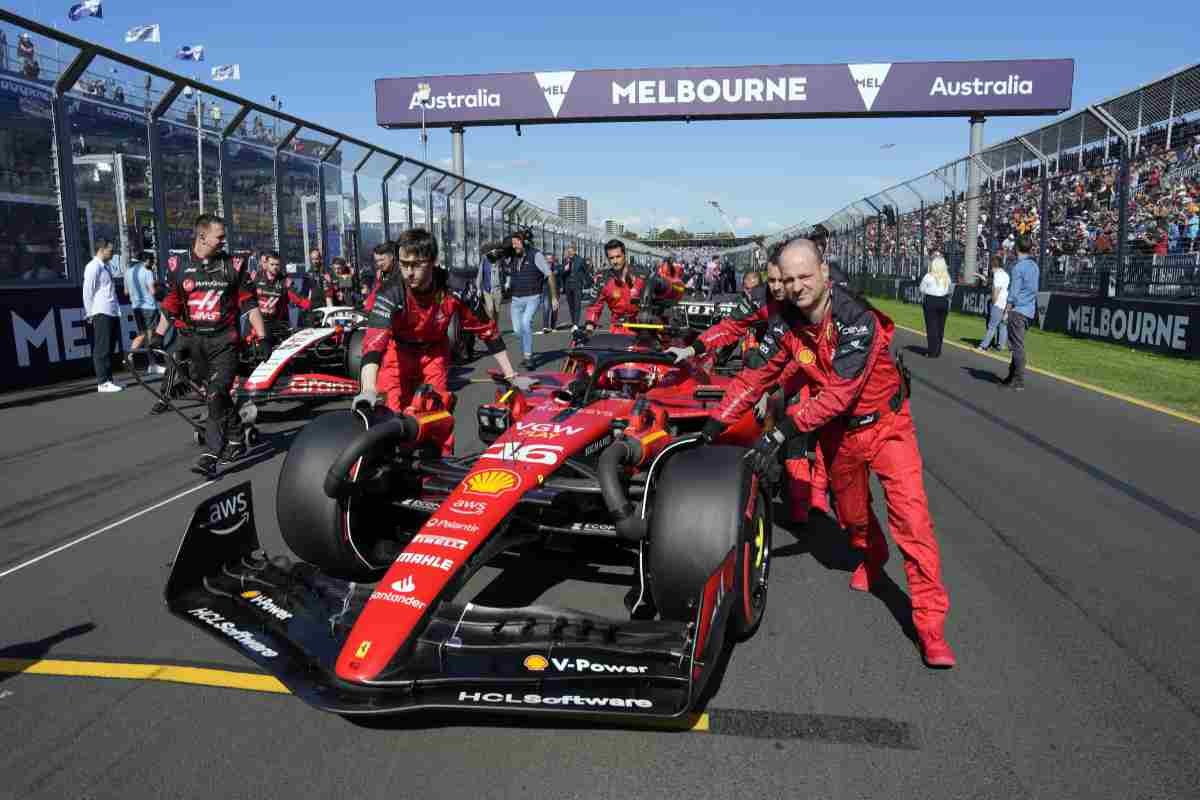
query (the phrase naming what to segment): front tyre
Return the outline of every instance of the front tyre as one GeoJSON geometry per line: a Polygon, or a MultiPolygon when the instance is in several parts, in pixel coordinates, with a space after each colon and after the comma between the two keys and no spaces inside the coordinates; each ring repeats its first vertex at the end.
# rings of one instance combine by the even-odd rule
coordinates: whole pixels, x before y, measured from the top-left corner
{"type": "Polygon", "coordinates": [[[692,448],[670,458],[654,486],[648,552],[653,598],[663,618],[686,622],[694,620],[707,581],[724,565],[732,552],[736,555],[733,599],[728,630],[738,640],[750,637],[761,623],[765,611],[771,539],[770,502],[763,487],[746,462],[744,448],[725,446],[692,448]]]}
{"type": "Polygon", "coordinates": [[[388,524],[392,517],[386,497],[374,497],[368,494],[336,499],[328,498],[323,487],[327,471],[344,449],[366,429],[362,414],[351,411],[337,411],[321,415],[304,427],[290,446],[279,476],[276,495],[277,517],[283,539],[296,556],[319,567],[332,576],[351,581],[370,582],[380,580],[390,563],[375,557],[376,544],[393,534],[388,524]]]}

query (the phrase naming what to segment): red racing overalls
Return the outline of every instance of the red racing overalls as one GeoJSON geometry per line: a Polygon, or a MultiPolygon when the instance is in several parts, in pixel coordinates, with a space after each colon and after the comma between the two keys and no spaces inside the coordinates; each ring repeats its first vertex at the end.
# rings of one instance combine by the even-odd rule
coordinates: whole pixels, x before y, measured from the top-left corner
{"type": "MultiPolygon", "coordinates": [[[[788,508],[793,522],[807,522],[810,509],[815,508],[829,516],[830,510],[828,498],[829,482],[821,447],[818,442],[814,460],[810,462],[805,452],[786,452],[784,464],[788,479],[788,508]]],[[[772,300],[757,304],[749,297],[742,293],[732,314],[719,321],[701,334],[692,344],[698,356],[743,341],[748,335],[756,348],[755,333],[763,333],[771,314],[779,312],[779,304],[772,300]]],[[[809,388],[811,377],[799,369],[800,364],[790,364],[776,384],[780,387],[786,402],[791,403],[806,399],[811,393],[809,388]]],[[[792,440],[801,445],[803,439],[792,440]]]]}
{"type": "MultiPolygon", "coordinates": [[[[386,387],[386,404],[391,411],[400,412],[409,406],[418,387],[428,384],[439,394],[446,409],[452,410],[453,398],[448,388],[449,344],[447,332],[453,315],[459,313],[463,331],[476,334],[492,354],[504,351],[504,346],[497,324],[484,314],[478,316],[452,292],[445,287],[444,270],[435,272],[435,286],[431,291],[418,295],[398,276],[387,281],[375,295],[363,344],[363,364],[380,364],[380,377],[376,388],[382,393],[386,387]],[[395,354],[394,365],[387,369],[386,355],[390,348],[395,354]]],[[[444,455],[453,455],[454,440],[452,434],[443,445],[444,455]]]]}
{"type": "MultiPolygon", "coordinates": [[[[645,287],[645,278],[635,278],[630,272],[623,281],[620,277],[610,278],[605,284],[594,302],[585,312],[585,322],[594,326],[598,324],[604,309],[607,305],[610,312],[610,331],[614,333],[631,333],[629,329],[624,328],[623,323],[636,321],[640,308],[640,300],[645,287]]],[[[656,295],[657,299],[678,299],[683,296],[685,289],[683,283],[660,269],[659,273],[669,284],[665,291],[661,291],[656,295]]]]}
{"type": "Polygon", "coordinates": [[[829,310],[821,322],[811,326],[790,303],[773,314],[762,343],[747,355],[747,367],[733,379],[714,417],[727,424],[737,419],[795,363],[820,392],[788,407],[787,415],[798,431],[819,431],[839,519],[850,532],[851,545],[866,552],[854,588],[868,588],[871,580],[881,578],[888,545],[871,507],[869,475],[874,471],[884,489],[890,531],[904,558],[916,630],[927,657],[933,647],[945,647],[943,628],[950,601],[941,579],[940,559],[923,482],[922,461],[907,398],[907,386],[889,351],[894,326],[890,319],[841,287],[832,286],[829,310]]]}

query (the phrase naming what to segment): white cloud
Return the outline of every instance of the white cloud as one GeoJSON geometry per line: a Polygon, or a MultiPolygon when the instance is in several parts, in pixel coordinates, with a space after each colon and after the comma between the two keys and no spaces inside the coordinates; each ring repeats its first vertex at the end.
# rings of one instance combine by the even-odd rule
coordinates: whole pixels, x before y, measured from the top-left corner
{"type": "Polygon", "coordinates": [[[628,229],[629,229],[642,225],[642,218],[638,216],[630,216],[622,219],[617,219],[628,229]]]}
{"type": "Polygon", "coordinates": [[[739,229],[749,228],[753,226],[753,219],[745,216],[739,216],[734,221],[735,227],[739,229]]]}
{"type": "Polygon", "coordinates": [[[767,221],[767,229],[783,229],[784,225],[776,221],[767,221]]]}
{"type": "Polygon", "coordinates": [[[662,227],[677,229],[678,228],[687,228],[687,220],[688,219],[676,216],[666,217],[662,224],[662,227]]]}

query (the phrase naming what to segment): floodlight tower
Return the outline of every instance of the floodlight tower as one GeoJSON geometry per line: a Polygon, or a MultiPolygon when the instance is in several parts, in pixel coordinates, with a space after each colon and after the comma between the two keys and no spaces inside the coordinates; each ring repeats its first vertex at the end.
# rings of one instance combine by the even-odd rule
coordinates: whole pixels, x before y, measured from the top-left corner
{"type": "Polygon", "coordinates": [[[711,206],[720,214],[724,221],[728,226],[735,239],[738,235],[734,225],[730,218],[722,208],[718,202],[714,200],[711,200],[706,202],[711,206]]]}

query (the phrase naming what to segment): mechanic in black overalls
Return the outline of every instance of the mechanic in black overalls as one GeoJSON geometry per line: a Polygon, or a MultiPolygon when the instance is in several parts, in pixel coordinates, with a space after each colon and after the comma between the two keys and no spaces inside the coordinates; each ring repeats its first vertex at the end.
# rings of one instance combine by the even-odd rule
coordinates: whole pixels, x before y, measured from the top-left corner
{"type": "MultiPolygon", "coordinates": [[[[223,218],[203,213],[196,219],[193,247],[172,275],[162,307],[167,314],[183,320],[192,333],[190,351],[194,377],[204,380],[208,408],[205,451],[198,457],[193,470],[209,477],[214,475],[219,464],[235,461],[245,453],[241,438],[241,422],[231,397],[241,341],[238,328],[239,310],[244,305],[252,305],[247,316],[258,339],[262,353],[270,353],[270,342],[262,315],[258,307],[255,289],[247,273],[235,265],[225,250],[225,226],[223,218]]],[[[151,339],[151,348],[159,348],[169,322],[164,315],[151,339]]]]}
{"type": "Polygon", "coordinates": [[[526,370],[533,369],[533,322],[539,308],[544,284],[548,281],[551,307],[556,310],[559,302],[558,288],[550,267],[543,254],[532,246],[533,232],[527,228],[513,232],[511,242],[514,254],[506,260],[505,267],[509,277],[511,292],[511,304],[510,309],[514,333],[520,337],[523,356],[521,367],[526,370]]]}

